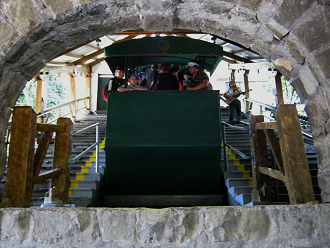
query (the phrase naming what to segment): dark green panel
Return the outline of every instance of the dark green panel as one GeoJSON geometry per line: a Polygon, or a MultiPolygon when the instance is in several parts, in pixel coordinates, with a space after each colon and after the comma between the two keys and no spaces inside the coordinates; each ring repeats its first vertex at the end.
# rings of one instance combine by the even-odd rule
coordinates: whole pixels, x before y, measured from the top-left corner
{"type": "Polygon", "coordinates": [[[97,106],[97,110],[106,110],[107,104],[107,102],[103,100],[102,93],[102,91],[104,88],[108,83],[111,77],[110,76],[108,77],[99,77],[98,80],[98,85],[97,106]]]}
{"type": "Polygon", "coordinates": [[[113,72],[117,65],[124,65],[126,64],[134,71],[142,67],[150,67],[151,64],[155,63],[159,64],[163,62],[170,64],[174,64],[183,67],[191,60],[198,60],[202,68],[207,70],[212,74],[222,59],[223,55],[223,50],[221,46],[204,41],[190,38],[165,36],[167,37],[147,37],[139,39],[134,39],[116,43],[104,48],[104,52],[106,59],[106,61],[113,72]]]}
{"type": "MultiPolygon", "coordinates": [[[[215,201],[207,203],[205,199],[215,199],[211,197],[200,197],[210,195],[219,195],[219,200],[224,193],[221,169],[221,148],[220,115],[218,92],[214,91],[192,92],[186,91],[160,92],[127,92],[123,93],[115,92],[109,94],[106,146],[106,154],[107,164],[105,176],[105,200],[109,205],[114,206],[110,202],[111,196],[135,195],[156,196],[161,199],[160,195],[196,195],[196,199],[201,199],[200,205],[213,205],[215,201]]],[[[173,201],[176,201],[179,197],[172,197],[173,201]]],[[[178,204],[172,201],[173,205],[178,204]]]]}

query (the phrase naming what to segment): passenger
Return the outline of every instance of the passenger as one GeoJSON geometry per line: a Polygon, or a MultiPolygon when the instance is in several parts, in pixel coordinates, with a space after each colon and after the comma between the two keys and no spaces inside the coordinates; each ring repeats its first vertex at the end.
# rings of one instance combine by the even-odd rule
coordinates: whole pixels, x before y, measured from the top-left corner
{"type": "Polygon", "coordinates": [[[188,85],[189,87],[189,76],[190,78],[189,74],[184,74],[183,78],[184,77],[182,84],[184,88],[185,89],[188,85]]]}
{"type": "Polygon", "coordinates": [[[234,114],[236,109],[237,118],[237,122],[241,120],[241,104],[240,100],[238,100],[236,95],[239,95],[241,91],[240,91],[239,87],[237,87],[234,81],[230,81],[229,83],[229,87],[225,93],[222,95],[225,97],[229,100],[232,101],[229,105],[230,107],[230,113],[229,122],[232,122],[233,120],[234,114]]]}
{"type": "Polygon", "coordinates": [[[124,67],[122,66],[117,66],[115,70],[115,74],[114,78],[110,79],[108,83],[104,88],[102,91],[103,100],[108,101],[108,91],[117,91],[118,87],[119,87],[122,85],[124,85],[124,80],[123,78],[125,74],[124,67]]]}
{"type": "Polygon", "coordinates": [[[143,81],[147,75],[147,71],[146,68],[143,68],[141,71],[140,76],[141,74],[142,80],[143,81]]]}
{"type": "Polygon", "coordinates": [[[138,90],[141,91],[145,91],[149,90],[145,87],[141,87],[143,86],[138,85],[139,77],[137,74],[131,74],[128,79],[128,82],[127,87],[123,86],[120,86],[117,90],[120,92],[130,91],[134,91],[138,90]]]}
{"type": "Polygon", "coordinates": [[[178,72],[179,68],[178,70],[179,67],[178,66],[174,66],[170,68],[170,73],[173,74],[176,78],[178,82],[179,89],[182,90],[184,89],[181,82],[179,78],[179,70],[178,72]]]}
{"type": "Polygon", "coordinates": [[[178,76],[177,74],[178,80],[182,85],[184,79],[184,75],[179,66],[178,65],[174,65],[173,68],[175,71],[176,69],[178,76]]]}
{"type": "Polygon", "coordinates": [[[146,81],[146,86],[148,90],[152,90],[153,89],[153,85],[155,81],[156,82],[158,78],[159,73],[158,72],[158,65],[156,64],[152,64],[151,67],[151,71],[147,74],[146,79],[147,83],[146,81]]]}
{"type": "Polygon", "coordinates": [[[170,73],[170,65],[166,63],[162,63],[160,66],[160,73],[157,82],[156,89],[159,90],[179,90],[178,80],[177,79],[174,75],[170,73]]]}
{"type": "Polygon", "coordinates": [[[190,61],[187,66],[189,67],[189,70],[192,75],[189,79],[189,84],[186,88],[186,90],[208,90],[212,89],[212,88],[209,82],[209,78],[205,72],[202,72],[201,79],[200,81],[199,69],[199,65],[198,63],[194,61],[190,61]]]}

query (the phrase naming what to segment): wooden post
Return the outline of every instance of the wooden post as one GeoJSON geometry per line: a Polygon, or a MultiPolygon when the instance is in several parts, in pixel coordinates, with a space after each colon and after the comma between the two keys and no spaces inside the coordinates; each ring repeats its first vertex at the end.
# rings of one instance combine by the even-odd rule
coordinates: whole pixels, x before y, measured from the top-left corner
{"type": "MultiPolygon", "coordinates": [[[[76,90],[75,77],[73,73],[68,73],[70,77],[70,82],[71,96],[71,100],[74,101],[76,100],[76,90]]],[[[72,115],[72,117],[75,117],[76,115],[76,109],[77,107],[75,103],[71,105],[72,107],[71,111],[72,115]]]]}
{"type": "Polygon", "coordinates": [[[284,105],[284,100],[283,95],[281,79],[282,75],[278,70],[277,73],[275,77],[276,89],[277,105],[278,106],[282,105],[283,103],[284,105]]]}
{"type": "Polygon", "coordinates": [[[31,197],[33,189],[33,179],[34,146],[36,134],[36,114],[32,108],[33,107],[15,107],[13,114],[11,137],[8,162],[5,194],[5,198],[9,198],[13,207],[31,207],[31,197]]]}
{"type": "Polygon", "coordinates": [[[268,156],[266,136],[263,130],[257,130],[254,124],[265,121],[263,116],[251,116],[250,123],[251,121],[251,153],[253,157],[252,165],[253,185],[254,183],[252,197],[252,201],[258,202],[259,201],[273,201],[275,195],[270,190],[270,178],[266,175],[259,173],[259,167],[268,167],[268,156]]]}
{"type": "MultiPolygon", "coordinates": [[[[34,78],[36,80],[37,84],[36,91],[36,95],[35,110],[38,114],[42,112],[42,81],[38,73],[34,78]]],[[[42,118],[41,117],[37,117],[37,123],[41,123],[42,122],[42,118]]]]}
{"type": "Polygon", "coordinates": [[[89,99],[88,99],[84,101],[86,109],[90,109],[90,98],[91,93],[90,92],[91,88],[90,83],[91,85],[91,73],[84,73],[84,74],[86,81],[86,96],[89,97],[89,99]]]}
{"type": "Polygon", "coordinates": [[[280,105],[275,113],[278,130],[280,144],[283,162],[284,172],[286,180],[285,182],[288,192],[291,204],[297,204],[310,202],[315,200],[312,182],[309,170],[309,167],[304,144],[300,123],[295,105],[285,104],[287,105],[280,105]]]}
{"type": "Polygon", "coordinates": [[[233,68],[232,70],[230,78],[230,81],[234,81],[235,83],[235,71],[233,68]]]}
{"type": "Polygon", "coordinates": [[[62,169],[62,174],[56,178],[52,179],[52,200],[55,201],[59,199],[66,203],[69,203],[69,189],[70,185],[68,164],[69,162],[69,156],[71,152],[71,139],[70,135],[72,127],[72,121],[68,118],[60,118],[56,121],[58,125],[62,125],[66,127],[66,131],[57,133],[55,139],[53,169],[62,169]]]}
{"type": "MultiPolygon", "coordinates": [[[[249,70],[245,70],[244,77],[245,92],[246,92],[245,94],[246,98],[250,98],[250,93],[249,82],[248,78],[249,70]]],[[[250,102],[248,101],[246,101],[246,113],[248,114],[250,111],[249,112],[250,102]]]]}

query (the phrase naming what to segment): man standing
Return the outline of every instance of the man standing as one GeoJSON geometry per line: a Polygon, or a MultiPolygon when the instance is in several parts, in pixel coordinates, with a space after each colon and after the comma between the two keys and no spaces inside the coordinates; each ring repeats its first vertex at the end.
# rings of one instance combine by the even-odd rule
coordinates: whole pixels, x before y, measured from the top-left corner
{"type": "Polygon", "coordinates": [[[106,101],[108,101],[108,91],[117,91],[118,87],[124,85],[124,80],[123,78],[125,74],[124,67],[122,66],[117,66],[115,70],[115,77],[111,79],[110,80],[108,84],[105,87],[102,92],[103,99],[106,101]]]}
{"type": "Polygon", "coordinates": [[[158,65],[156,64],[152,64],[151,67],[151,71],[147,74],[146,79],[147,82],[146,87],[149,89],[147,90],[152,90],[152,88],[153,84],[157,82],[159,73],[158,72],[158,65]]]}
{"type": "Polygon", "coordinates": [[[189,70],[192,75],[189,79],[189,84],[186,88],[186,90],[207,90],[211,89],[209,81],[209,78],[205,72],[202,72],[201,77],[200,79],[199,70],[199,65],[198,63],[194,61],[190,61],[187,66],[189,67],[189,70]]]}
{"type": "Polygon", "coordinates": [[[239,88],[240,87],[237,87],[234,81],[230,81],[229,83],[229,87],[225,93],[223,94],[224,98],[225,96],[228,100],[233,101],[229,104],[230,108],[230,113],[229,122],[232,122],[233,120],[234,114],[236,109],[237,118],[237,122],[241,120],[241,102],[237,98],[240,94],[241,92],[239,88]]]}

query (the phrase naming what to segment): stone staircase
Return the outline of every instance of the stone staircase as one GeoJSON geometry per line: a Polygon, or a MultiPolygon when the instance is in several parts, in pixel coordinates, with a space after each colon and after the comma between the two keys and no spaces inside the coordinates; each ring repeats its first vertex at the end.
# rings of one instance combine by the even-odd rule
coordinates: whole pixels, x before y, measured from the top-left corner
{"type": "MultiPolygon", "coordinates": [[[[252,202],[251,198],[253,187],[253,183],[251,167],[251,159],[244,159],[237,155],[230,149],[226,147],[228,163],[228,168],[224,173],[225,184],[228,190],[228,205],[234,206],[239,205],[245,205],[249,206],[256,205],[287,204],[289,204],[289,195],[283,182],[275,179],[271,179],[271,185],[276,194],[277,198],[276,202],[252,202]]],[[[251,156],[249,131],[235,130],[225,126],[226,138],[227,143],[247,156],[251,156]]],[[[317,156],[311,140],[306,138],[305,140],[306,154],[308,159],[313,186],[316,199],[321,203],[320,191],[317,180],[317,156]]],[[[269,161],[269,167],[273,167],[273,158],[269,148],[268,147],[269,161]]],[[[226,110],[222,110],[222,120],[224,121],[228,120],[228,114],[226,110]]],[[[224,156],[222,161],[224,164],[224,156]]]]}

